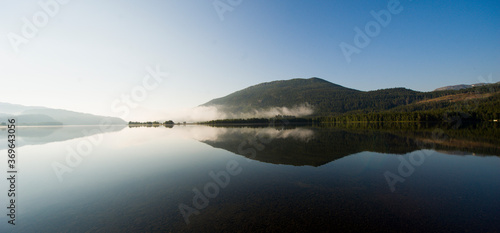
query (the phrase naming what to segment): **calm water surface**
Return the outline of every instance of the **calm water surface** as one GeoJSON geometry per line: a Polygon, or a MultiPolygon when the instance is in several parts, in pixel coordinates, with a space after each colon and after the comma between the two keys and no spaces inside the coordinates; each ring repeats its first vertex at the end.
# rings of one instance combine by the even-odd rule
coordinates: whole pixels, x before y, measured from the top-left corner
{"type": "MultiPolygon", "coordinates": [[[[4,214],[0,215],[0,232],[302,232],[309,230],[324,232],[337,230],[346,231],[410,232],[441,231],[500,232],[500,148],[497,131],[488,126],[484,134],[474,129],[457,132],[437,129],[415,130],[364,130],[306,127],[229,127],[183,126],[148,128],[116,127],[104,133],[97,127],[24,127],[18,129],[18,166],[16,198],[16,226],[7,225],[8,180],[4,178],[0,183],[1,198],[4,214]]],[[[0,160],[1,172],[6,177],[7,156],[5,127],[0,132],[0,160]]]]}

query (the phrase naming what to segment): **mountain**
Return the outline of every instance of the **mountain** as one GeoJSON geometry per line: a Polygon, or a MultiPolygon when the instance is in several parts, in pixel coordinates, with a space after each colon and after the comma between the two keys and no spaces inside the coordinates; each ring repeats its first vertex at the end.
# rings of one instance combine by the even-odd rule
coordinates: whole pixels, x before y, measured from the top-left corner
{"type": "Polygon", "coordinates": [[[9,117],[14,117],[17,119],[18,125],[99,125],[103,119],[114,125],[124,125],[127,123],[121,118],[101,116],[58,109],[53,109],[44,107],[28,106],[19,105],[7,103],[0,103],[0,119],[2,119],[1,123],[9,117]]]}
{"type": "Polygon", "coordinates": [[[448,86],[438,88],[433,91],[436,91],[455,90],[458,90],[470,88],[474,87],[479,86],[487,85],[487,83],[478,83],[476,84],[470,84],[472,85],[463,84],[448,86]]]}
{"type": "MultiPolygon", "coordinates": [[[[491,100],[496,102],[499,97],[500,84],[485,84],[466,89],[456,90],[447,90],[427,92],[420,92],[404,88],[394,88],[371,91],[361,91],[344,87],[319,78],[312,78],[308,79],[296,79],[276,81],[263,83],[249,87],[220,98],[214,99],[202,105],[206,107],[215,107],[219,111],[225,114],[224,118],[238,118],[271,117],[277,115],[291,115],[299,117],[308,116],[318,116],[337,115],[347,113],[366,113],[386,111],[397,109],[413,109],[428,110],[434,108],[449,107],[453,104],[465,102],[471,99],[491,100]]],[[[487,108],[496,107],[490,104],[487,108]]]]}
{"type": "MultiPolygon", "coordinates": [[[[201,106],[214,106],[226,113],[249,113],[264,112],[278,108],[282,110],[286,107],[292,114],[294,109],[302,107],[308,107],[313,110],[310,115],[321,115],[335,113],[343,113],[355,110],[389,109],[396,106],[413,102],[417,100],[415,91],[403,88],[396,88],[365,92],[340,86],[319,78],[312,78],[308,79],[296,79],[276,81],[258,84],[233,93],[224,97],[212,100],[201,106]]],[[[282,111],[284,114],[288,111],[282,111]]]]}
{"type": "Polygon", "coordinates": [[[223,106],[230,110],[240,112],[248,112],[257,109],[264,109],[272,107],[294,107],[305,103],[317,105],[322,103],[322,99],[340,98],[343,96],[353,95],[359,93],[359,91],[343,87],[318,78],[313,78],[309,79],[297,79],[276,81],[258,84],[233,93],[224,97],[212,100],[201,106],[223,106]]]}

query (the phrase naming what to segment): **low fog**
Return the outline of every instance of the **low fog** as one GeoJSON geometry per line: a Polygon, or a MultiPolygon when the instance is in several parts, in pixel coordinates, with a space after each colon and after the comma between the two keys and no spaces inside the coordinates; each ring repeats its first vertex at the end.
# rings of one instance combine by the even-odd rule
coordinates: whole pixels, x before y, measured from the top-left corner
{"type": "Polygon", "coordinates": [[[211,127],[175,127],[171,130],[175,130],[177,135],[181,135],[186,138],[194,139],[202,142],[211,141],[215,142],[233,140],[241,137],[245,138],[256,139],[263,143],[275,139],[291,139],[304,142],[307,142],[314,137],[314,132],[310,129],[299,128],[280,130],[273,128],[233,128],[211,127]]]}
{"type": "Polygon", "coordinates": [[[300,105],[289,108],[287,107],[273,107],[265,109],[254,109],[253,111],[249,112],[240,113],[236,112],[231,112],[224,109],[228,109],[223,106],[200,106],[193,108],[181,110],[175,113],[169,114],[167,116],[168,120],[172,120],[175,122],[198,122],[214,120],[221,119],[237,119],[260,118],[269,118],[273,117],[277,115],[286,115],[298,117],[302,117],[307,116],[313,114],[314,111],[312,106],[306,103],[300,105]]]}

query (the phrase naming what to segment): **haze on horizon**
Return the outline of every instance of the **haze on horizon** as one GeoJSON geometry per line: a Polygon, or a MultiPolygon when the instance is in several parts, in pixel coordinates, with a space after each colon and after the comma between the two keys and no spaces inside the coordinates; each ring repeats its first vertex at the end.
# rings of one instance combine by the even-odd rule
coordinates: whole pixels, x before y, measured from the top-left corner
{"type": "Polygon", "coordinates": [[[210,100],[259,83],[285,79],[318,77],[343,86],[364,91],[395,87],[404,87],[420,91],[430,91],[442,86],[500,81],[500,2],[491,0],[478,2],[467,1],[389,0],[364,2],[356,1],[284,1],[244,0],[186,1],[178,0],[122,1],[118,2],[43,0],[12,1],[0,0],[0,34],[4,36],[0,46],[0,76],[2,80],[0,102],[64,109],[95,114],[122,117],[126,120],[155,120],[209,113],[193,108],[210,100]],[[144,98],[129,105],[129,113],[119,106],[140,86],[146,90],[144,98]]]}

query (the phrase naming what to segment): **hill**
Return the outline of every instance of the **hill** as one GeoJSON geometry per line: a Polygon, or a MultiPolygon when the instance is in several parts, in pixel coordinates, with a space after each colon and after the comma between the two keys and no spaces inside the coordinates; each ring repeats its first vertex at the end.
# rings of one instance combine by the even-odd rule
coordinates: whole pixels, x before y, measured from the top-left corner
{"type": "MultiPolygon", "coordinates": [[[[238,118],[269,117],[279,114],[284,115],[293,115],[298,117],[313,116],[327,116],[349,114],[361,114],[390,111],[401,111],[405,112],[443,108],[449,107],[454,104],[458,104],[476,99],[493,102],[497,99],[500,84],[491,84],[479,85],[471,88],[458,90],[447,90],[427,92],[420,92],[404,88],[394,88],[371,91],[361,91],[344,87],[318,78],[296,79],[276,81],[258,84],[233,93],[221,98],[214,99],[202,105],[215,107],[220,111],[225,113],[232,118],[237,118],[238,114],[245,116],[238,118]],[[297,111],[306,107],[311,111],[297,111]],[[266,112],[272,113],[266,115],[266,112]]],[[[489,104],[487,108],[497,106],[489,104]]]]}
{"type": "Polygon", "coordinates": [[[90,114],[82,113],[59,109],[54,109],[43,107],[27,106],[5,103],[0,103],[0,119],[5,120],[9,117],[14,117],[18,120],[18,125],[99,125],[103,119],[104,119],[114,125],[126,125],[125,121],[119,118],[94,115],[90,114]]]}
{"type": "Polygon", "coordinates": [[[216,106],[222,111],[228,113],[252,113],[269,111],[274,108],[280,108],[295,109],[302,106],[310,107],[312,110],[310,115],[321,115],[337,113],[343,113],[356,110],[364,110],[389,109],[404,104],[408,104],[418,100],[417,96],[418,92],[403,88],[396,88],[365,92],[348,88],[317,78],[312,78],[308,79],[297,79],[276,81],[255,85],[233,93],[224,97],[211,100],[201,106],[216,106]]]}
{"type": "Polygon", "coordinates": [[[312,105],[316,108],[325,108],[330,107],[326,100],[335,99],[340,99],[346,96],[356,95],[359,91],[343,87],[318,78],[313,78],[309,79],[297,79],[276,81],[258,84],[233,93],[224,97],[212,100],[201,106],[216,106],[226,112],[230,112],[251,113],[257,111],[265,111],[271,108],[281,107],[292,108],[304,105],[312,105]]]}

